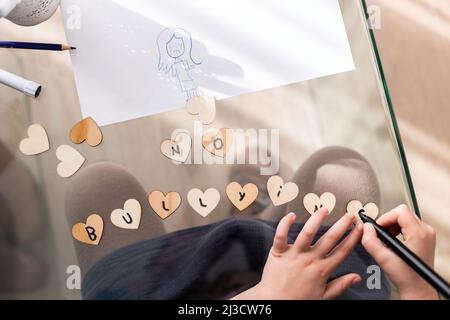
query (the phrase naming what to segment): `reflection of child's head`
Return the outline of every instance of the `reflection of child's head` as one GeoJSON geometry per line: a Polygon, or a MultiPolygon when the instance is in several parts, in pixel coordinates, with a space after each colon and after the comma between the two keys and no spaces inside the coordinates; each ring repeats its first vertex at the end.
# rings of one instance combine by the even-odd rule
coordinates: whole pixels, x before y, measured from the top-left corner
{"type": "Polygon", "coordinates": [[[161,32],[157,39],[159,55],[159,61],[158,68],[168,73],[176,60],[183,62],[189,68],[199,64],[192,58],[192,38],[188,31],[180,28],[167,28],[161,32]]]}

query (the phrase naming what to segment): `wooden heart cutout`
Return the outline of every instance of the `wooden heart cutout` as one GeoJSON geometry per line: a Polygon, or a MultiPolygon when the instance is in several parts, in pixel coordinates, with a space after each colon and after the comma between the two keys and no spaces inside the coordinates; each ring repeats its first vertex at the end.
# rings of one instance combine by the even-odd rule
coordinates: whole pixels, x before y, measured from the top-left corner
{"type": "Polygon", "coordinates": [[[231,182],[226,188],[226,193],[229,199],[234,206],[241,211],[245,210],[247,208],[257,199],[258,193],[258,189],[256,185],[252,183],[246,184],[243,188],[239,183],[235,182],[231,182]]]}
{"type": "Polygon", "coordinates": [[[127,229],[138,229],[140,224],[141,218],[141,206],[139,202],[135,199],[130,199],[125,202],[123,209],[115,209],[111,214],[110,218],[112,223],[116,226],[120,228],[127,229]]]}
{"type": "Polygon", "coordinates": [[[56,149],[56,156],[60,162],[57,167],[57,172],[59,176],[63,178],[67,178],[72,176],[81,168],[85,161],[85,158],[76,150],[70,146],[66,145],[62,145],[56,149]]]}
{"type": "Polygon", "coordinates": [[[166,195],[160,191],[157,190],[150,193],[148,197],[148,200],[152,208],[158,215],[163,220],[167,218],[171,215],[177,210],[181,203],[181,196],[176,192],[170,192],[166,195]]]}
{"type": "Polygon", "coordinates": [[[103,231],[103,221],[101,216],[97,214],[92,214],[87,218],[86,223],[79,223],[75,224],[72,228],[72,236],[77,240],[83,243],[94,245],[98,245],[101,239],[103,231]]]}
{"type": "Polygon", "coordinates": [[[221,128],[217,133],[209,132],[204,134],[202,138],[202,144],[205,150],[206,150],[213,155],[224,158],[228,152],[233,142],[234,137],[232,129],[226,128],[221,128]]]}
{"type": "Polygon", "coordinates": [[[347,212],[352,214],[356,216],[357,220],[361,221],[359,216],[359,212],[360,212],[372,218],[372,219],[376,219],[379,213],[379,209],[377,205],[373,203],[369,203],[363,206],[361,202],[357,200],[353,200],[348,203],[347,208],[347,212]]]}
{"type": "Polygon", "coordinates": [[[189,134],[185,133],[180,133],[176,135],[175,140],[166,140],[162,142],[161,147],[161,153],[166,157],[172,160],[177,162],[184,163],[187,159],[191,150],[192,140],[189,134]]]}
{"type": "Polygon", "coordinates": [[[25,155],[37,155],[49,150],[50,148],[48,136],[45,129],[39,124],[34,124],[29,127],[27,131],[28,137],[22,140],[19,146],[20,151],[25,155]]]}
{"type": "Polygon", "coordinates": [[[96,122],[90,117],[89,117],[82,120],[73,126],[70,132],[70,140],[75,144],[80,144],[86,141],[90,146],[95,147],[99,145],[102,142],[103,138],[102,132],[96,122]]]}
{"type": "Polygon", "coordinates": [[[193,209],[202,216],[205,217],[209,215],[217,206],[220,200],[220,192],[216,189],[210,188],[203,192],[199,189],[193,189],[188,192],[187,198],[188,202],[193,209]]]}
{"type": "Polygon", "coordinates": [[[332,193],[328,192],[324,192],[320,197],[314,193],[310,193],[304,196],[303,203],[306,210],[312,215],[317,211],[322,208],[326,208],[330,214],[333,210],[336,204],[336,199],[335,197],[332,193]]]}
{"type": "Polygon", "coordinates": [[[267,183],[267,189],[270,197],[272,201],[275,206],[279,206],[287,203],[292,201],[298,196],[299,190],[298,186],[295,183],[291,182],[285,184],[282,178],[278,176],[272,176],[267,183]]]}
{"type": "Polygon", "coordinates": [[[198,96],[192,98],[187,102],[186,107],[188,112],[193,115],[197,115],[202,124],[208,125],[214,122],[216,115],[216,101],[214,97],[210,96],[198,96]]]}

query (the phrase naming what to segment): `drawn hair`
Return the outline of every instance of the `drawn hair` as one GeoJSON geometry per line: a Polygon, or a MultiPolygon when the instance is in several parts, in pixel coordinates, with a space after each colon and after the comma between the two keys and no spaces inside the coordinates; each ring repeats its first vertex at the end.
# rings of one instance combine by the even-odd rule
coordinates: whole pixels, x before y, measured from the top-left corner
{"type": "Polygon", "coordinates": [[[168,42],[170,42],[173,37],[182,39],[185,47],[185,50],[183,54],[180,58],[188,69],[189,69],[197,65],[201,64],[201,60],[200,62],[195,61],[192,56],[192,38],[189,32],[181,28],[165,28],[159,35],[157,39],[159,58],[158,69],[162,70],[166,73],[170,72],[172,68],[174,62],[174,58],[170,57],[167,51],[166,46],[168,42]]]}

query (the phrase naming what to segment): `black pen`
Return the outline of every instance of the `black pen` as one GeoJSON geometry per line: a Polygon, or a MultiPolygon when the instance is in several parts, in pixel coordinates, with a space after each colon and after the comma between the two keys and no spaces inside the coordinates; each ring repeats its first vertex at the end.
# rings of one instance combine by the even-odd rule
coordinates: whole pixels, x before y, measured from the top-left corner
{"type": "Polygon", "coordinates": [[[392,250],[416,272],[432,286],[443,296],[448,299],[450,298],[450,286],[442,277],[429,267],[414,253],[410,250],[400,241],[389,233],[389,231],[377,224],[376,221],[360,212],[359,215],[361,219],[364,223],[369,223],[373,225],[380,240],[392,250]]]}

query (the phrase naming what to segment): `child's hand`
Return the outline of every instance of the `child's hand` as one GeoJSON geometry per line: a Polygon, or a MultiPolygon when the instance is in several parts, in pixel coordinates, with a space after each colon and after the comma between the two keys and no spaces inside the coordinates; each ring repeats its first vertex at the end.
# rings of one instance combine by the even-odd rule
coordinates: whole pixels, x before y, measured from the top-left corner
{"type": "MultiPolygon", "coordinates": [[[[365,248],[372,256],[386,273],[399,290],[401,299],[438,299],[437,292],[424,280],[394,253],[384,245],[378,237],[373,226],[365,223],[362,243],[365,248]]],[[[405,204],[385,214],[378,219],[377,223],[391,231],[396,236],[401,232],[404,239],[404,244],[432,268],[434,264],[434,256],[436,240],[435,231],[429,226],[419,220],[409,209],[405,204]]]]}
{"type": "Polygon", "coordinates": [[[328,215],[327,209],[322,209],[314,214],[306,223],[293,244],[288,244],[288,234],[290,227],[294,224],[296,217],[295,213],[290,213],[281,220],[277,228],[272,249],[269,254],[260,283],[254,287],[234,298],[237,299],[334,299],[341,295],[352,285],[361,281],[361,277],[357,274],[347,274],[327,283],[331,274],[346,258],[360,241],[362,234],[362,225],[358,225],[351,232],[340,244],[336,245],[354,221],[355,217],[351,214],[346,214],[334,225],[312,246],[311,244],[322,223],[328,215]]]}

